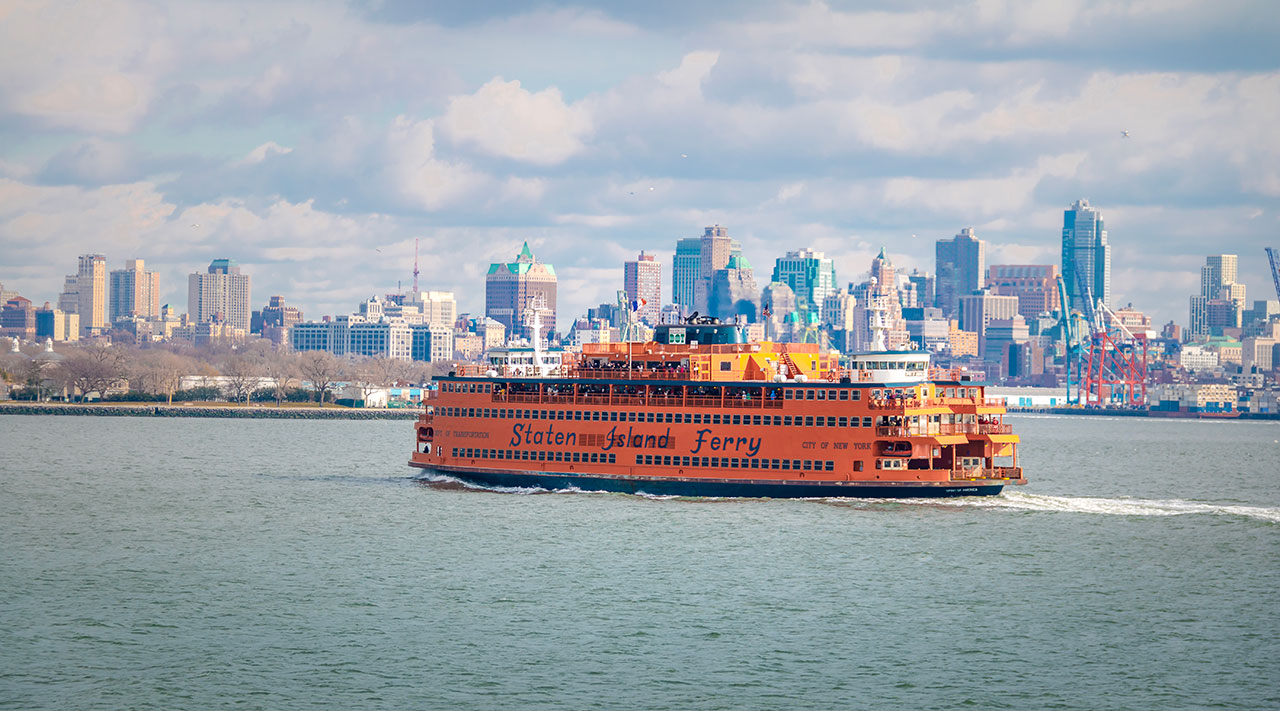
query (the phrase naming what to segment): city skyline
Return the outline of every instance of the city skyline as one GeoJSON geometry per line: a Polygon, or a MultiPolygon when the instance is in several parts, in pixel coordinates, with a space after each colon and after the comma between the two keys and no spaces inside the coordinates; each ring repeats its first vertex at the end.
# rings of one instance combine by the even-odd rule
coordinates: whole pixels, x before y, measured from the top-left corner
{"type": "Polygon", "coordinates": [[[1269,128],[1280,111],[1280,53],[1271,43],[1279,22],[1262,2],[1160,8],[1147,4],[1084,4],[986,14],[981,5],[917,4],[856,11],[799,3],[585,9],[550,4],[522,14],[484,8],[424,9],[401,3],[152,7],[124,1],[114,6],[17,7],[0,25],[11,71],[0,79],[0,283],[37,303],[57,302],[69,255],[105,253],[111,268],[136,257],[161,276],[159,302],[182,307],[185,277],[223,255],[236,257],[260,294],[282,294],[307,314],[339,313],[367,296],[408,289],[419,237],[422,288],[456,292],[462,312],[483,313],[486,265],[510,259],[524,241],[560,274],[562,319],[614,300],[625,262],[642,250],[656,255],[669,286],[676,239],[697,237],[706,225],[726,225],[760,283],[778,256],[807,246],[832,258],[840,285],[861,280],[882,246],[900,272],[934,271],[934,244],[969,226],[988,244],[987,264],[1059,264],[1063,210],[1083,198],[1105,214],[1112,255],[1112,304],[1132,303],[1158,322],[1184,322],[1206,253],[1239,254],[1239,280],[1259,299],[1270,290],[1263,246],[1280,246],[1280,140],[1269,128]]]}

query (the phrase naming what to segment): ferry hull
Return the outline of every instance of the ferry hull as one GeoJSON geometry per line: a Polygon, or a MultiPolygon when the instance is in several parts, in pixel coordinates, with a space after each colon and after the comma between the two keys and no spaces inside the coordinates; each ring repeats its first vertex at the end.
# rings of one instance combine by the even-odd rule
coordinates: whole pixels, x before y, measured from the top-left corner
{"type": "Polygon", "coordinates": [[[563,489],[663,496],[767,498],[936,498],[966,496],[991,496],[999,494],[1004,486],[1003,482],[902,483],[773,481],[594,475],[438,466],[425,466],[411,461],[412,466],[442,473],[465,482],[485,487],[563,489]]]}

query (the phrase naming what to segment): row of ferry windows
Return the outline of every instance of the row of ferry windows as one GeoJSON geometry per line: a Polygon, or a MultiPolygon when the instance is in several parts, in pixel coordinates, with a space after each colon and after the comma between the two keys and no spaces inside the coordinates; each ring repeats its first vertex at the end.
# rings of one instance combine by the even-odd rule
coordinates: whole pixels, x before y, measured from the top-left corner
{"type": "Polygon", "coordinates": [[[475,459],[486,459],[555,462],[586,463],[616,463],[616,453],[588,452],[577,452],[513,450],[470,448],[451,448],[451,456],[475,459]]]}
{"type": "MultiPolygon", "coordinates": [[[[861,400],[861,389],[782,388],[784,400],[853,401],[861,400]]],[[[447,382],[442,384],[442,389],[446,392],[473,393],[492,393],[493,384],[487,383],[457,383],[447,382]]],[[[896,398],[914,395],[914,388],[886,388],[869,390],[869,397],[874,400],[896,398]]],[[[937,395],[941,397],[954,398],[977,397],[980,391],[975,387],[937,387],[937,395]]]]}
{"type": "Polygon", "coordinates": [[[763,469],[817,471],[834,471],[834,461],[808,460],[738,458],[639,454],[637,458],[637,464],[656,466],[699,467],[744,469],[763,469]]]}
{"type": "MultiPolygon", "coordinates": [[[[834,471],[834,460],[768,459],[637,454],[634,463],[645,466],[662,466],[772,470],[823,471],[834,471]]],[[[616,454],[599,452],[559,452],[473,448],[451,448],[451,456],[472,459],[577,463],[616,463],[616,454]]]]}
{"type": "Polygon", "coordinates": [[[731,425],[849,427],[872,427],[872,417],[819,416],[743,415],[734,414],[641,412],[541,410],[510,408],[467,408],[446,406],[439,408],[442,416],[508,419],[561,420],[607,422],[656,423],[720,425],[731,425]]]}

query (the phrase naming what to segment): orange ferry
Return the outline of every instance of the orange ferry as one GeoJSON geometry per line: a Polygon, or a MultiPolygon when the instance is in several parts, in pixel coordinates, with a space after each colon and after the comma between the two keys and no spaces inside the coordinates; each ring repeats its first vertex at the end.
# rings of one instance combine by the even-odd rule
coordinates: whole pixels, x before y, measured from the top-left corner
{"type": "Polygon", "coordinates": [[[836,354],[822,354],[817,344],[745,343],[739,326],[705,322],[658,326],[653,342],[592,344],[553,363],[537,349],[501,349],[488,363],[438,377],[416,424],[416,446],[408,464],[483,486],[586,490],[688,496],[811,497],[922,497],[995,495],[1007,484],[1025,484],[1016,454],[1018,438],[1003,421],[1004,401],[985,399],[982,385],[956,372],[930,370],[927,352],[881,351],[850,356],[843,365],[836,354]]]}

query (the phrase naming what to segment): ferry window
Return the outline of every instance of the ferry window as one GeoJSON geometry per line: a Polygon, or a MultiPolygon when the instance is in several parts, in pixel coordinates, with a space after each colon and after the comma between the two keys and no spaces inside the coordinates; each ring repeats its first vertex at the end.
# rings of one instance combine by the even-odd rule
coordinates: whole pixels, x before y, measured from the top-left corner
{"type": "Polygon", "coordinates": [[[806,391],[805,400],[815,400],[815,391],[811,389],[806,391]]]}
{"type": "Polygon", "coordinates": [[[828,399],[831,400],[836,400],[836,392],[838,391],[833,390],[829,390],[828,393],[828,399]]]}
{"type": "Polygon", "coordinates": [[[775,459],[770,460],[770,469],[776,470],[781,468],[779,460],[775,459]]]}
{"type": "Polygon", "coordinates": [[[807,471],[812,471],[813,460],[803,460],[803,469],[807,471]]]}
{"type": "Polygon", "coordinates": [[[712,424],[717,425],[721,424],[721,416],[718,414],[712,414],[712,424]]]}
{"type": "Polygon", "coordinates": [[[722,371],[730,371],[732,368],[732,364],[729,360],[720,361],[719,368],[722,371]]]}
{"type": "Polygon", "coordinates": [[[740,468],[740,458],[731,458],[731,467],[735,469],[740,468]]]}
{"type": "Polygon", "coordinates": [[[608,454],[609,463],[616,463],[616,454],[612,453],[608,454]]]}
{"type": "Polygon", "coordinates": [[[784,399],[789,400],[793,399],[793,395],[792,393],[793,389],[789,388],[784,389],[784,399]]]}
{"type": "Polygon", "coordinates": [[[579,453],[575,452],[572,452],[570,458],[572,462],[578,462],[579,460],[579,453]]]}
{"type": "Polygon", "coordinates": [[[708,457],[700,457],[700,466],[705,468],[710,466],[708,457]]]}
{"type": "Polygon", "coordinates": [[[668,412],[669,413],[665,413],[665,423],[673,423],[673,414],[668,412]]]}
{"type": "Polygon", "coordinates": [[[826,390],[818,390],[816,394],[816,399],[821,400],[826,400],[826,390]]]}
{"type": "Polygon", "coordinates": [[[879,399],[881,395],[881,391],[878,389],[872,389],[871,392],[871,399],[879,399]]]}
{"type": "Polygon", "coordinates": [[[825,471],[834,471],[834,462],[831,460],[827,460],[824,464],[825,471]]]}
{"type": "Polygon", "coordinates": [[[862,427],[872,427],[872,419],[869,415],[862,418],[862,427]]]}
{"type": "Polygon", "coordinates": [[[801,468],[801,464],[802,464],[801,460],[793,460],[792,463],[792,468],[798,470],[802,469],[801,468]]]}
{"type": "Polygon", "coordinates": [[[861,459],[854,462],[854,468],[853,466],[854,471],[863,471],[864,467],[864,463],[861,459]]]}
{"type": "Polygon", "coordinates": [[[581,421],[583,419],[583,415],[582,411],[572,411],[572,419],[577,421],[581,421]]]}
{"type": "Polygon", "coordinates": [[[806,416],[804,419],[804,426],[809,427],[814,426],[813,417],[811,416],[806,416]]]}
{"type": "Polygon", "coordinates": [[[838,422],[838,426],[842,428],[847,427],[849,418],[845,416],[840,416],[838,422]]]}
{"type": "Polygon", "coordinates": [[[591,421],[599,421],[600,417],[600,413],[597,411],[591,411],[590,416],[591,421]]]}
{"type": "Polygon", "coordinates": [[[741,425],[741,416],[734,414],[731,419],[731,424],[736,425],[741,425]]]}
{"type": "Polygon", "coordinates": [[[792,425],[792,416],[783,416],[783,422],[784,426],[788,426],[788,427],[792,425]]]}
{"type": "Polygon", "coordinates": [[[843,401],[847,401],[849,398],[849,391],[843,389],[839,391],[839,400],[843,401]]]}
{"type": "Polygon", "coordinates": [[[860,390],[853,390],[851,393],[851,400],[856,401],[860,401],[861,397],[860,398],[861,392],[860,390]]]}
{"type": "Polygon", "coordinates": [[[546,461],[547,459],[547,452],[543,451],[539,451],[541,452],[538,452],[538,460],[541,461],[546,461]]]}
{"type": "Polygon", "coordinates": [[[681,466],[688,467],[690,466],[690,457],[686,456],[681,456],[681,466]]]}
{"type": "Polygon", "coordinates": [[[618,412],[608,412],[608,421],[617,422],[618,420],[618,412]]]}
{"type": "Polygon", "coordinates": [[[710,466],[715,467],[720,467],[720,457],[710,457],[710,466]]]}
{"type": "Polygon", "coordinates": [[[663,455],[662,458],[664,466],[672,466],[672,457],[669,455],[663,455]]]}
{"type": "Polygon", "coordinates": [[[693,413],[693,424],[702,424],[702,417],[703,417],[701,413],[693,413]]]}
{"type": "Polygon", "coordinates": [[[475,417],[476,415],[476,409],[474,408],[468,408],[467,411],[467,416],[470,417],[475,417]]]}

